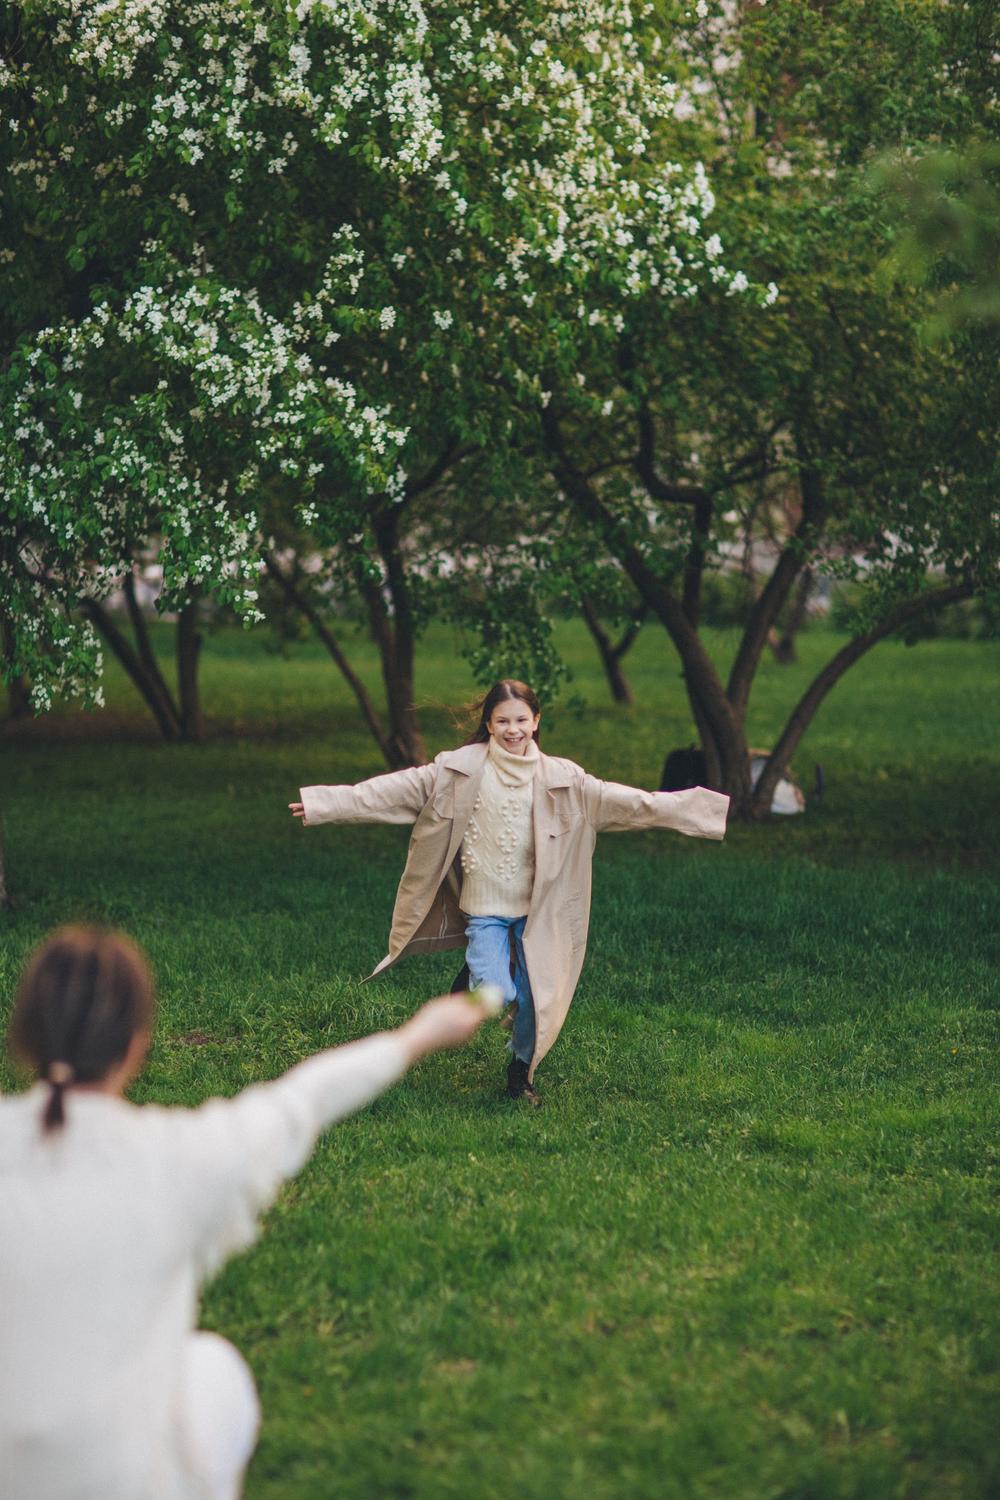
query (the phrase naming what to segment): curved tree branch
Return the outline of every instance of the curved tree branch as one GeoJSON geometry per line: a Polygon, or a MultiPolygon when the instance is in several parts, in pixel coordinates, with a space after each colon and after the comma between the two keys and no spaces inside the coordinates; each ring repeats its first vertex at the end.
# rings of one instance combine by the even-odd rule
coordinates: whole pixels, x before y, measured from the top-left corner
{"type": "Polygon", "coordinates": [[[613,642],[602,622],[592,599],[585,591],[580,596],[581,609],[586,624],[596,644],[613,699],[617,702],[628,705],[634,704],[634,696],[627,678],[621,666],[621,660],[633,644],[641,629],[647,612],[645,603],[636,610],[618,642],[613,642]]]}
{"type": "Polygon", "coordinates": [[[912,619],[931,611],[970,597],[974,591],[973,582],[966,582],[933,589],[901,603],[879,624],[846,644],[826,665],[808,687],[793,710],[765,766],[754,793],[753,806],[757,816],[769,808],[778,782],[824,698],[851,666],[877,643],[912,619]]]}
{"type": "Polygon", "coordinates": [[[653,418],[647,402],[642,402],[638,414],[639,445],[633,460],[633,467],[651,498],[665,504],[694,505],[700,503],[712,503],[708,491],[698,486],[672,484],[662,480],[656,471],[655,458],[653,418]]]}
{"type": "Polygon", "coordinates": [[[438,457],[419,478],[405,481],[404,492],[407,500],[413,499],[436,485],[454,464],[471,455],[475,451],[472,447],[460,448],[457,439],[450,439],[438,457]]]}

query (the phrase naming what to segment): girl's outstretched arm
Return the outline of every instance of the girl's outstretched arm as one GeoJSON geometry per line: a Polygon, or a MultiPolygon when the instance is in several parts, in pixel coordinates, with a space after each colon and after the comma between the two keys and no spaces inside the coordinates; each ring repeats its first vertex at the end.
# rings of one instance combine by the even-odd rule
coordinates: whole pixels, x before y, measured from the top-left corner
{"type": "Polygon", "coordinates": [[[674,792],[650,792],[584,775],[584,800],[588,820],[598,832],[628,831],[637,829],[668,828],[687,835],[717,840],[724,839],[730,798],[724,794],[700,787],[674,792]]]}
{"type": "Polygon", "coordinates": [[[381,775],[353,785],[313,786],[300,788],[301,802],[289,803],[290,811],[307,826],[329,822],[412,824],[431,797],[437,769],[431,764],[381,775]]]}

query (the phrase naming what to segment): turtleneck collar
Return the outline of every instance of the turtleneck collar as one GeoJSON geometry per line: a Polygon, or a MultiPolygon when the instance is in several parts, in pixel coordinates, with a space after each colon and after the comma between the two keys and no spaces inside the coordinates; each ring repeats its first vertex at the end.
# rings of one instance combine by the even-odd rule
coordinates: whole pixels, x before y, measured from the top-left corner
{"type": "Polygon", "coordinates": [[[533,780],[541,755],[535,740],[530,741],[523,755],[516,755],[507,751],[491,736],[489,741],[488,755],[498,777],[504,785],[512,787],[526,785],[533,780]]]}

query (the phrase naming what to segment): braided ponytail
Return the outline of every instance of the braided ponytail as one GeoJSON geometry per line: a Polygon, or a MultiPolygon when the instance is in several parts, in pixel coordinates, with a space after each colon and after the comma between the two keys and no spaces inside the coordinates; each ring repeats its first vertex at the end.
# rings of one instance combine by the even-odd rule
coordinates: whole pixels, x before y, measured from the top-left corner
{"type": "Polygon", "coordinates": [[[150,1030],[154,1003],[151,974],[142,952],[123,934],[95,927],[70,926],[59,929],[32,954],[19,985],[9,1030],[10,1051],[49,1084],[50,1091],[41,1120],[46,1133],[65,1127],[65,1094],[72,1085],[98,1084],[124,1060],[136,1035],[150,1030]]]}
{"type": "Polygon", "coordinates": [[[58,1060],[50,1064],[46,1072],[46,1079],[50,1085],[51,1090],[43,1117],[43,1124],[46,1131],[61,1127],[65,1122],[64,1094],[67,1086],[74,1080],[74,1070],[70,1064],[58,1060]]]}

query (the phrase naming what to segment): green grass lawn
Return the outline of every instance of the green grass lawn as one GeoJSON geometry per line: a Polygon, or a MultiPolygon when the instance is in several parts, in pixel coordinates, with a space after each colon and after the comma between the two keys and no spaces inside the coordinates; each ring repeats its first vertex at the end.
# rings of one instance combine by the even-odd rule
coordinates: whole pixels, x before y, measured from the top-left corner
{"type": "MultiPolygon", "coordinates": [[[[502,1034],[485,1029],[468,1052],[429,1060],[367,1112],[333,1131],[269,1217],[265,1239],[210,1286],[204,1320],[235,1340],[254,1366],[267,1414],[248,1496],[440,1500],[827,1500],[996,1496],[1000,1487],[992,1428],[998,1398],[993,1194],[997,1110],[992,1059],[997,991],[998,649],[990,644],[932,640],[912,650],[889,643],[865,660],[827,701],[796,762],[807,791],[821,762],[827,793],[804,817],[733,832],[722,847],[648,833],[599,841],[590,955],[566,1031],[538,1073],[547,1108],[531,1113],[501,1099],[502,1034]]],[[[271,1075],[309,1051],[397,1021],[455,973],[455,956],[413,961],[366,987],[359,982],[382,954],[406,829],[296,829],[284,808],[302,782],[352,780],[383,769],[329,661],[311,644],[275,657],[255,637],[222,632],[207,642],[203,678],[212,738],[200,747],[158,745],[130,687],[112,673],[104,714],[65,713],[0,733],[0,798],[16,911],[0,918],[0,990],[5,1006],[25,951],[56,920],[89,915],[122,924],[150,949],[160,982],[161,1013],[154,1055],[137,1096],[182,1104],[271,1075]]],[[[612,778],[655,787],[664,751],[692,737],[676,662],[650,626],[627,661],[639,704],[627,713],[610,706],[586,636],[567,626],[560,632],[576,677],[546,722],[545,747],[612,778]]],[[[432,752],[459,739],[450,712],[473,688],[450,633],[431,632],[418,685],[432,752]]],[[[750,737],[764,746],[834,639],[817,629],[803,637],[800,667],[762,666],[750,737]]],[[[370,649],[356,645],[369,682],[378,680],[370,649]]]]}

